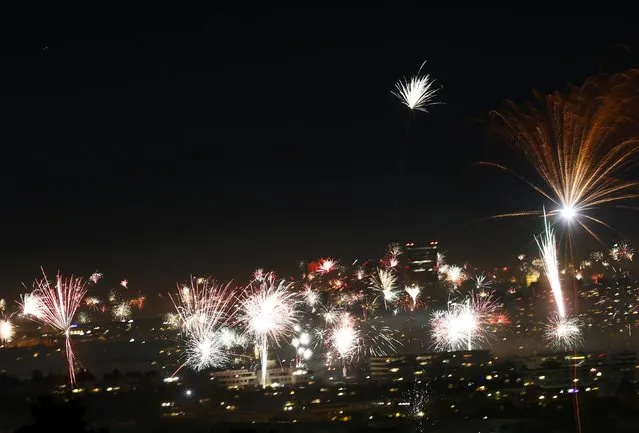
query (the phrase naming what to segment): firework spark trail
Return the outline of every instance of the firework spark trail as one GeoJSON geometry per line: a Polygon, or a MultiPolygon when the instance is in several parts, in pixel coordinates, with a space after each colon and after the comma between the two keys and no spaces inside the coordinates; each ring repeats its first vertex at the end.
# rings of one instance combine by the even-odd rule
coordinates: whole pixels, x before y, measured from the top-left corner
{"type": "Polygon", "coordinates": [[[213,279],[204,278],[192,279],[190,285],[179,287],[175,298],[170,296],[176,310],[177,320],[185,349],[185,360],[178,370],[186,366],[198,371],[209,368],[222,366],[228,359],[226,331],[232,308],[234,307],[235,298],[229,288],[230,284],[224,286],[216,283],[213,279]]]}
{"type": "Polygon", "coordinates": [[[563,319],[566,316],[563,294],[561,287],[560,276],[557,257],[557,248],[555,235],[553,229],[549,227],[547,219],[545,219],[545,230],[543,235],[535,236],[535,240],[539,248],[544,270],[548,279],[555,302],[558,316],[563,319]]]}
{"type": "Polygon", "coordinates": [[[237,317],[239,322],[244,325],[247,333],[260,349],[262,386],[266,388],[266,374],[269,342],[278,344],[280,340],[292,332],[298,320],[298,300],[291,290],[292,285],[284,280],[277,281],[273,278],[267,278],[263,281],[255,281],[246,288],[241,296],[237,317]]]}
{"type": "MultiPolygon", "coordinates": [[[[639,182],[619,181],[619,176],[633,164],[639,148],[639,141],[635,130],[639,116],[639,100],[637,91],[638,69],[622,74],[590,78],[580,87],[573,87],[565,94],[556,93],[544,96],[537,95],[539,108],[529,105],[521,108],[510,102],[503,111],[495,114],[503,123],[503,129],[524,153],[545,184],[547,190],[534,185],[505,167],[497,164],[486,163],[512,172],[558,206],[549,215],[558,215],[567,220],[582,216],[591,221],[608,226],[602,221],[584,213],[596,207],[638,196],[632,190],[639,182]]],[[[519,214],[540,214],[536,212],[518,212],[502,216],[513,216],[519,214]]],[[[577,222],[592,235],[597,236],[581,221],[577,222]]]]}
{"type": "Polygon", "coordinates": [[[27,316],[32,319],[57,330],[65,335],[65,346],[68,365],[70,382],[72,386],[75,384],[75,377],[74,364],[75,358],[71,344],[70,331],[75,313],[82,303],[87,291],[85,282],[80,278],[76,278],[72,276],[68,278],[63,278],[59,273],[56,277],[55,285],[50,283],[43,269],[43,278],[35,282],[36,288],[31,296],[35,296],[39,300],[41,315],[37,316],[27,316]]]}

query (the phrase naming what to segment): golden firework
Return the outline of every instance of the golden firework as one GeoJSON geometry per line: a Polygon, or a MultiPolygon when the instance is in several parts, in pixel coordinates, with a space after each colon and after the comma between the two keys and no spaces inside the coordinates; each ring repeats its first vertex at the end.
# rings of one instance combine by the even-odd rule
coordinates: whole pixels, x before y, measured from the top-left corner
{"type": "MultiPolygon", "coordinates": [[[[589,78],[581,87],[570,87],[566,93],[555,93],[547,95],[536,94],[536,104],[517,105],[508,101],[504,109],[494,113],[501,125],[501,130],[517,145],[545,183],[545,188],[526,182],[558,206],[548,213],[569,220],[583,218],[607,225],[585,212],[601,206],[638,196],[635,188],[639,182],[622,180],[624,173],[635,161],[635,157],[639,149],[639,94],[637,90],[639,82],[639,70],[632,70],[625,73],[589,78]]],[[[518,212],[501,216],[540,214],[540,212],[518,212]]],[[[498,167],[514,173],[503,165],[486,163],[498,167]]],[[[582,221],[578,221],[589,233],[594,234],[582,221]]]]}

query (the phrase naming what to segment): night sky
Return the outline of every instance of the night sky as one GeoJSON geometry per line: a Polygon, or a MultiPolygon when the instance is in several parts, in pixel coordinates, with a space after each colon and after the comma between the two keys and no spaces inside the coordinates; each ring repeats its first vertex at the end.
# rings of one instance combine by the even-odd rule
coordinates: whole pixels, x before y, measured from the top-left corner
{"type": "MultiPolygon", "coordinates": [[[[1,13],[0,68],[0,141],[2,148],[0,235],[0,294],[14,297],[21,283],[38,275],[40,264],[49,270],[86,275],[99,268],[113,283],[124,277],[148,293],[164,291],[192,273],[243,279],[257,266],[293,273],[298,260],[328,256],[348,260],[379,256],[389,241],[439,241],[452,259],[494,266],[526,249],[532,252],[532,234],[541,231],[541,222],[530,219],[485,221],[489,215],[523,209],[538,209],[547,202],[506,173],[474,165],[481,160],[499,161],[527,172],[515,149],[491,137],[488,111],[499,108],[503,100],[530,101],[533,87],[543,92],[565,89],[568,83],[580,84],[589,75],[638,67],[636,21],[630,12],[570,9],[501,11],[485,9],[459,11],[396,9],[315,10],[218,8],[182,10],[154,8],[142,10],[99,7],[12,10],[1,13]],[[397,191],[397,149],[404,139],[409,112],[390,92],[400,76],[413,74],[427,58],[425,69],[443,86],[440,97],[444,104],[413,115],[400,211],[395,210],[397,191]]],[[[611,212],[607,219],[634,241],[631,224],[636,212],[611,212]]]]}

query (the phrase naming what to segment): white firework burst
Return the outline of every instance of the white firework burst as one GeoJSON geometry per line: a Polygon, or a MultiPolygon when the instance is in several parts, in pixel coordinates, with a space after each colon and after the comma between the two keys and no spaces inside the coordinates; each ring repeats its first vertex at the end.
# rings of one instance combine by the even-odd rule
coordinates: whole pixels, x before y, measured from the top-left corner
{"type": "Polygon", "coordinates": [[[424,62],[419,69],[417,74],[408,79],[404,77],[396,83],[395,88],[396,90],[392,92],[402,103],[412,110],[427,112],[429,107],[439,103],[434,100],[439,90],[435,85],[435,82],[429,74],[421,74],[421,71],[426,62],[424,62]]]}
{"type": "Polygon", "coordinates": [[[42,318],[43,312],[43,306],[40,298],[37,293],[32,293],[21,294],[21,303],[18,304],[22,306],[22,314],[27,317],[31,317],[37,319],[42,318]]]}
{"type": "Polygon", "coordinates": [[[228,360],[228,349],[226,345],[225,330],[235,298],[229,289],[229,285],[223,286],[216,283],[213,279],[205,278],[192,279],[190,283],[179,288],[176,298],[171,297],[179,319],[181,340],[185,350],[185,360],[183,365],[197,371],[223,366],[228,360]]]}
{"type": "Polygon", "coordinates": [[[391,270],[383,269],[378,269],[376,275],[371,276],[371,289],[381,293],[385,308],[388,308],[388,304],[394,302],[397,298],[398,295],[397,290],[397,277],[391,270]]]}
{"type": "Polygon", "coordinates": [[[269,343],[277,343],[293,331],[298,319],[298,301],[295,295],[291,290],[292,285],[284,280],[276,281],[272,278],[267,278],[262,283],[249,285],[241,296],[237,320],[244,325],[247,335],[260,347],[261,365],[262,372],[261,377],[263,387],[266,387],[266,371],[269,343]]]}
{"type": "Polygon", "coordinates": [[[556,350],[572,350],[580,347],[583,343],[583,338],[580,327],[580,322],[577,317],[569,316],[562,317],[557,314],[550,317],[548,322],[545,327],[544,336],[549,345],[556,350]]]}
{"type": "Polygon", "coordinates": [[[15,335],[15,326],[9,318],[0,319],[0,342],[5,343],[11,342],[15,335]]]}

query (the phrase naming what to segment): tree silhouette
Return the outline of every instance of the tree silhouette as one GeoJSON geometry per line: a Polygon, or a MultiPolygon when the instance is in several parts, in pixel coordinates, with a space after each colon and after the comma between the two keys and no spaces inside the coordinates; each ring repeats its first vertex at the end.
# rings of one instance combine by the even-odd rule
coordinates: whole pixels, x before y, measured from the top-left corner
{"type": "Polygon", "coordinates": [[[77,400],[72,400],[67,403],[59,402],[50,397],[40,397],[36,403],[32,406],[32,415],[35,420],[34,424],[24,426],[19,428],[15,433],[46,433],[62,431],[66,433],[106,433],[105,429],[94,430],[88,427],[83,419],[85,411],[80,405],[77,400]]]}

